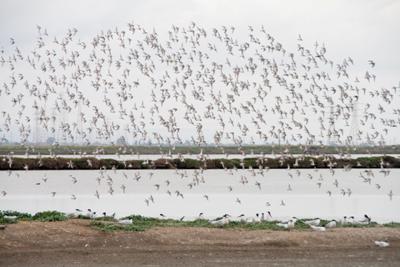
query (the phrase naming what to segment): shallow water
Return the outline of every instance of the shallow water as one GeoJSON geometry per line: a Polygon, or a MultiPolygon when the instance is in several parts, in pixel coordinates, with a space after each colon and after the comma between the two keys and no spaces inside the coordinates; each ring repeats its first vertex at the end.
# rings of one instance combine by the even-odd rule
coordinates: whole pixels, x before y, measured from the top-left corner
{"type": "Polygon", "coordinates": [[[86,210],[90,208],[100,214],[104,212],[110,214],[115,212],[118,217],[134,214],[157,217],[161,212],[168,217],[193,219],[202,211],[207,219],[227,213],[234,217],[243,213],[250,218],[259,213],[270,211],[275,219],[285,219],[293,216],[305,218],[317,217],[338,219],[344,216],[354,216],[361,219],[366,213],[377,222],[400,221],[400,169],[389,169],[390,173],[386,174],[376,168],[370,173],[371,185],[360,176],[369,177],[364,169],[355,169],[348,171],[337,169],[332,172],[328,169],[288,170],[273,169],[262,173],[257,170],[207,170],[202,173],[195,170],[113,170],[102,171],[94,170],[30,171],[0,171],[0,191],[6,191],[6,196],[0,195],[0,210],[14,210],[32,213],[45,210],[57,210],[72,214],[77,209],[86,210]],[[154,204],[150,199],[148,206],[144,200],[154,198],[154,204]],[[392,201],[388,195],[392,189],[393,193],[392,201]],[[176,191],[180,192],[183,196],[177,196],[176,191]],[[95,197],[96,190],[99,194],[99,198],[95,197]],[[332,195],[328,195],[327,191],[331,191],[332,195]],[[338,187],[334,186],[337,179],[338,187]],[[54,198],[51,192],[56,192],[54,198]],[[232,191],[227,187],[232,186],[232,191]]]}

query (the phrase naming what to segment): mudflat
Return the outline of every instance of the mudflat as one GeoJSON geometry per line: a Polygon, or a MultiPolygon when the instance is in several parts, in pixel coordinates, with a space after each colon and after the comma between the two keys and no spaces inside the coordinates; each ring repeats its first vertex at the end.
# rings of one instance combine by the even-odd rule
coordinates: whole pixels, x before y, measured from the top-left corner
{"type": "Polygon", "coordinates": [[[160,227],[141,232],[103,232],[92,228],[88,220],[73,219],[59,222],[43,222],[21,221],[16,224],[7,225],[6,229],[0,231],[0,266],[132,266],[400,266],[400,228],[377,227],[371,228],[344,228],[330,229],[325,232],[314,232],[310,230],[281,231],[225,229],[185,227],[160,227]],[[385,240],[390,243],[390,247],[380,248],[374,244],[374,240],[385,240]]]}

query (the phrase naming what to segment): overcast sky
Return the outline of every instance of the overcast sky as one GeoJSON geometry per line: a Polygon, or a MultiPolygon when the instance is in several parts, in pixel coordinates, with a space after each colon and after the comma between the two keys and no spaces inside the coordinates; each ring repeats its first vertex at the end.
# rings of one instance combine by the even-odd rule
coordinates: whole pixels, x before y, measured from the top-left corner
{"type": "Polygon", "coordinates": [[[311,44],[316,41],[325,43],[331,58],[339,61],[343,58],[350,56],[364,68],[368,65],[368,60],[373,59],[376,63],[377,82],[382,86],[390,87],[400,83],[400,1],[392,0],[377,0],[301,1],[297,0],[287,1],[245,0],[241,1],[227,0],[187,0],[157,1],[153,0],[139,1],[113,1],[95,0],[91,1],[61,0],[30,1],[16,0],[0,0],[0,47],[9,47],[9,38],[14,37],[19,47],[28,49],[33,46],[37,32],[36,25],[41,25],[46,28],[50,36],[63,35],[69,27],[77,27],[81,38],[90,37],[102,30],[118,27],[125,27],[128,22],[133,21],[150,29],[154,27],[158,30],[168,29],[172,25],[188,25],[192,20],[206,28],[217,27],[223,25],[233,25],[241,27],[263,25],[275,37],[286,46],[295,48],[297,35],[301,34],[306,43],[311,44]]]}
{"type": "Polygon", "coordinates": [[[140,1],[130,0],[124,1],[84,0],[43,0],[28,1],[20,0],[1,0],[0,19],[0,45],[8,42],[11,36],[15,37],[19,45],[32,43],[36,35],[36,24],[42,25],[47,28],[50,35],[56,35],[65,32],[68,27],[78,27],[81,36],[92,35],[99,31],[117,26],[125,26],[127,22],[132,20],[149,28],[153,26],[157,29],[169,28],[171,24],[186,25],[191,21],[195,21],[205,27],[212,27],[225,24],[240,25],[265,25],[266,29],[288,46],[301,33],[305,40],[325,42],[329,48],[329,52],[340,58],[350,55],[357,61],[374,58],[381,73],[392,81],[400,79],[400,5],[400,1],[392,0],[346,0],[326,1],[296,0],[291,1],[245,0],[186,0],[158,1],[152,0],[140,1]]]}

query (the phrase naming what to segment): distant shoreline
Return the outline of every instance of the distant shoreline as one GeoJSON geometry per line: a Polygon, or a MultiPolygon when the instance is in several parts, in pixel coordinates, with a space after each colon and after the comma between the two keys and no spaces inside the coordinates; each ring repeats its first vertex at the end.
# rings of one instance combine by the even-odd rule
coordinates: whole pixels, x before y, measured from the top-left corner
{"type": "Polygon", "coordinates": [[[274,158],[263,157],[238,159],[193,159],[183,158],[169,159],[145,160],[130,160],[98,159],[94,157],[66,158],[54,157],[26,158],[6,156],[0,157],[0,170],[82,170],[91,169],[95,170],[102,169],[247,169],[251,168],[256,169],[262,168],[277,169],[311,169],[316,168],[320,169],[335,168],[343,168],[347,169],[356,168],[373,168],[375,169],[400,168],[400,158],[389,156],[349,158],[337,158],[326,155],[322,157],[311,157],[309,156],[295,157],[290,156],[274,158]]]}
{"type": "Polygon", "coordinates": [[[39,154],[43,155],[58,154],[66,155],[71,154],[122,154],[166,154],[170,153],[175,154],[197,154],[201,153],[208,154],[253,154],[308,154],[312,155],[331,154],[400,154],[400,145],[370,146],[342,146],[310,145],[280,145],[276,144],[266,145],[244,145],[240,146],[234,145],[222,145],[218,146],[214,145],[195,146],[191,145],[125,145],[121,144],[109,145],[50,145],[42,144],[38,145],[28,144],[24,145],[12,144],[0,144],[0,154],[7,154],[11,153],[16,155],[33,154],[39,154]]]}

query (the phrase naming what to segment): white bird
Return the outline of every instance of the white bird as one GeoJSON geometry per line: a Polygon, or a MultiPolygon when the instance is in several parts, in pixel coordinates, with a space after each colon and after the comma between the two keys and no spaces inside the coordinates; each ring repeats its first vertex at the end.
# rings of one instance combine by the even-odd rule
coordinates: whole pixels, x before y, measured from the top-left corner
{"type": "Polygon", "coordinates": [[[333,220],[329,222],[324,226],[327,228],[335,228],[337,225],[337,221],[335,220],[333,220]]]}
{"type": "Polygon", "coordinates": [[[209,222],[213,225],[224,225],[229,223],[229,219],[230,215],[226,214],[220,218],[215,219],[215,220],[209,222]]]}
{"type": "Polygon", "coordinates": [[[368,60],[369,65],[373,68],[374,66],[375,68],[375,62],[372,60],[368,60]]]}
{"type": "Polygon", "coordinates": [[[241,214],[237,217],[240,222],[246,222],[245,215],[246,214],[241,214]]]}
{"type": "Polygon", "coordinates": [[[265,220],[268,221],[273,221],[273,219],[272,215],[270,211],[267,211],[267,214],[265,216],[265,220]]]}
{"type": "Polygon", "coordinates": [[[356,223],[361,224],[370,224],[370,223],[372,219],[366,214],[365,214],[363,219],[356,222],[356,223]]]}
{"type": "Polygon", "coordinates": [[[322,226],[318,226],[310,225],[311,229],[315,231],[321,232],[326,231],[326,228],[322,226]]]}
{"type": "Polygon", "coordinates": [[[86,216],[92,219],[96,216],[96,212],[91,210],[92,209],[87,209],[88,213],[87,212],[86,216]]]}
{"type": "Polygon", "coordinates": [[[342,222],[343,225],[352,224],[354,224],[354,216],[349,216],[351,217],[344,216],[342,222]]]}
{"type": "Polygon", "coordinates": [[[17,216],[5,215],[4,214],[3,218],[9,220],[13,221],[17,220],[18,217],[17,216]]]}
{"type": "Polygon", "coordinates": [[[387,247],[390,245],[389,242],[383,241],[374,241],[375,245],[382,248],[387,247]]]}
{"type": "Polygon", "coordinates": [[[305,224],[312,226],[319,226],[321,221],[319,218],[316,218],[316,219],[304,221],[305,224]]]}
{"type": "Polygon", "coordinates": [[[118,222],[119,224],[128,225],[128,224],[132,224],[132,219],[119,219],[118,222]]]}
{"type": "Polygon", "coordinates": [[[276,225],[285,229],[293,229],[295,226],[295,221],[293,220],[289,220],[288,222],[284,222],[278,223],[276,225]]]}

